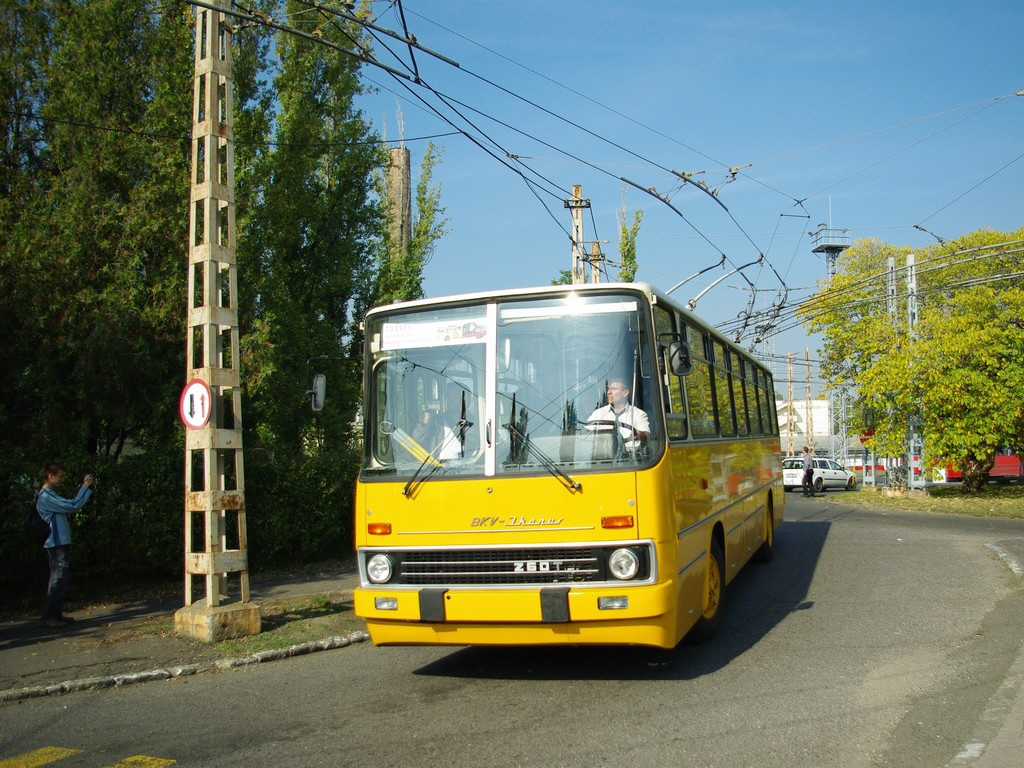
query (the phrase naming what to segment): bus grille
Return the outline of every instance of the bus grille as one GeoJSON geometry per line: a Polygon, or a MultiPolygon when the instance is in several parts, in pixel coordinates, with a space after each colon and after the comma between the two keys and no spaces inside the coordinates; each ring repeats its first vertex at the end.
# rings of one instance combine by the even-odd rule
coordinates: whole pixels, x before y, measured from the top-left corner
{"type": "Polygon", "coordinates": [[[392,553],[397,559],[398,583],[409,585],[519,585],[598,582],[606,580],[605,559],[596,548],[543,549],[471,550],[421,550],[392,553]]]}
{"type": "Polygon", "coordinates": [[[614,580],[608,571],[608,558],[614,550],[628,546],[637,556],[641,567],[633,583],[650,579],[652,571],[652,553],[650,543],[624,544],[620,543],[562,547],[414,549],[366,549],[359,551],[365,579],[365,562],[377,552],[386,553],[393,563],[395,575],[387,584],[416,587],[459,586],[538,586],[562,584],[598,584],[614,580]]]}

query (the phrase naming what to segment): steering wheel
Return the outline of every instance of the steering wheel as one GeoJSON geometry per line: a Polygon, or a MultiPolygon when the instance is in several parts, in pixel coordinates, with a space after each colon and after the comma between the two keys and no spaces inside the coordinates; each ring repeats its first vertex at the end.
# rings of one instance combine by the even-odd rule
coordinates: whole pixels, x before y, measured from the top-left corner
{"type": "MultiPolygon", "coordinates": [[[[608,430],[601,429],[595,431],[603,432],[613,430],[617,424],[614,420],[600,419],[595,419],[584,422],[584,430],[594,426],[601,427],[607,427],[608,430]]],[[[639,432],[635,426],[631,423],[623,421],[619,421],[617,425],[621,428],[626,428],[630,430],[631,436],[625,439],[639,440],[639,432]]]]}

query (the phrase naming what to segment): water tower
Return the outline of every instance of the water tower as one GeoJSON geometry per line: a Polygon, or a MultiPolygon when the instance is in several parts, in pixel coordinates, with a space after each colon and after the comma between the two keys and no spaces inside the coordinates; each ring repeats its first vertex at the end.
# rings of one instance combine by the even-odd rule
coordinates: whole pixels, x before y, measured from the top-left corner
{"type": "Polygon", "coordinates": [[[834,229],[822,222],[816,232],[809,233],[812,237],[814,247],[812,251],[818,254],[824,254],[826,262],[827,275],[830,281],[835,274],[837,261],[840,254],[851,246],[849,229],[834,229]]]}

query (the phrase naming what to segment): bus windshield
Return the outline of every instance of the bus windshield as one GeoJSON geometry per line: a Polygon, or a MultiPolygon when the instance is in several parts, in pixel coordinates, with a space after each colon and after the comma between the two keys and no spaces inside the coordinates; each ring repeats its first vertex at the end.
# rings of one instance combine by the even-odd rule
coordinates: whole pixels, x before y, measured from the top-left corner
{"type": "Polygon", "coordinates": [[[442,476],[537,474],[545,472],[562,475],[597,470],[634,469],[654,463],[664,450],[654,350],[648,319],[649,308],[642,294],[619,293],[555,294],[532,299],[483,302],[473,305],[435,306],[380,312],[368,320],[368,409],[363,474],[369,480],[375,476],[428,478],[442,476]]]}

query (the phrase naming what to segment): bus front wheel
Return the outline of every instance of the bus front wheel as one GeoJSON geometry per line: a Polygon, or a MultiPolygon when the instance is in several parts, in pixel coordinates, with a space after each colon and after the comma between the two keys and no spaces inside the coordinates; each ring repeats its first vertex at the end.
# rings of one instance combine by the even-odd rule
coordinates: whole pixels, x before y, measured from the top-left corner
{"type": "Polygon", "coordinates": [[[707,567],[701,615],[686,637],[688,643],[699,643],[710,639],[716,632],[720,621],[721,609],[725,586],[724,556],[720,544],[716,538],[712,538],[708,553],[707,567]]]}

